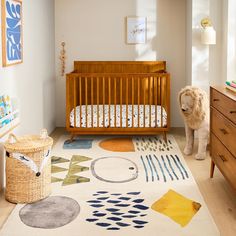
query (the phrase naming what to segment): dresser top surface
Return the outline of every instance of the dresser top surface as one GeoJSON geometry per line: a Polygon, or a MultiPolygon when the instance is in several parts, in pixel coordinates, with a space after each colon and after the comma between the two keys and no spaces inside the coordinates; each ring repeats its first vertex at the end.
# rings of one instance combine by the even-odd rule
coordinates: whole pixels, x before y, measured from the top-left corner
{"type": "Polygon", "coordinates": [[[235,101],[236,103],[236,93],[235,93],[232,91],[228,89],[223,86],[211,86],[211,88],[216,90],[228,97],[235,101]]]}

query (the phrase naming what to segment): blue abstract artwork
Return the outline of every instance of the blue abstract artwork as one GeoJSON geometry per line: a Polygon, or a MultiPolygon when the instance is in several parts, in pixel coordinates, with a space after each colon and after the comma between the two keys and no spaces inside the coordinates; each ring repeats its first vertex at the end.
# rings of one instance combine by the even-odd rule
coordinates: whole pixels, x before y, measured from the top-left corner
{"type": "Polygon", "coordinates": [[[22,2],[18,0],[5,0],[4,8],[2,9],[4,18],[5,18],[5,21],[3,21],[3,66],[7,66],[13,64],[21,63],[22,61],[22,2]]]}

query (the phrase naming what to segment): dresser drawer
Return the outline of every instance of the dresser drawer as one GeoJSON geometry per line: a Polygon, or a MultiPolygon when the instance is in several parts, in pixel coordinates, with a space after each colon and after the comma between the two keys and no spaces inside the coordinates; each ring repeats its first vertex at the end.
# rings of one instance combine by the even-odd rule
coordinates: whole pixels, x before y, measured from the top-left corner
{"type": "Polygon", "coordinates": [[[233,122],[236,124],[236,102],[222,94],[216,90],[212,88],[211,89],[211,106],[215,107],[218,110],[233,122]]]}
{"type": "Polygon", "coordinates": [[[214,134],[211,134],[211,156],[214,162],[228,181],[229,181],[234,188],[235,190],[236,188],[236,160],[232,155],[224,146],[214,134]]]}
{"type": "Polygon", "coordinates": [[[221,114],[221,113],[216,110],[215,108],[211,107],[211,130],[221,141],[234,156],[236,156],[236,125],[235,125],[221,114]]]}

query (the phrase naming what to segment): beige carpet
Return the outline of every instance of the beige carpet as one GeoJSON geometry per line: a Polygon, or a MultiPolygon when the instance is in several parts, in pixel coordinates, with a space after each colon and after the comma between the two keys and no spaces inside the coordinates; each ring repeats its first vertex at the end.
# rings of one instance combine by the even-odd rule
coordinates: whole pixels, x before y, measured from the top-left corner
{"type": "Polygon", "coordinates": [[[0,233],[1,236],[26,236],[30,235],[39,236],[68,235],[72,236],[103,235],[130,235],[169,236],[176,235],[197,236],[202,235],[213,236],[220,235],[206,206],[193,177],[185,162],[179,149],[173,137],[168,136],[168,147],[160,137],[151,138],[117,139],[113,137],[95,138],[90,149],[63,149],[63,143],[68,137],[62,136],[54,148],[52,154],[52,181],[53,191],[52,195],[58,198],[51,198],[33,205],[26,206],[18,204],[10,216],[0,233]]]}

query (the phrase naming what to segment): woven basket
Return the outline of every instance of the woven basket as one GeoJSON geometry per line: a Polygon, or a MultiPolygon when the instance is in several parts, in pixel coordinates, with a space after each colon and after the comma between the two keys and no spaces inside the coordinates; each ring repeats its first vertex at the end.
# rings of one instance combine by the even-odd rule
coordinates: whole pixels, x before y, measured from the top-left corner
{"type": "Polygon", "coordinates": [[[50,195],[51,191],[51,161],[49,152],[53,143],[53,139],[47,136],[43,137],[39,135],[30,135],[26,136],[18,137],[10,133],[8,140],[4,144],[7,153],[6,162],[6,189],[5,198],[9,201],[15,203],[29,203],[37,201],[46,197],[50,195]]]}

